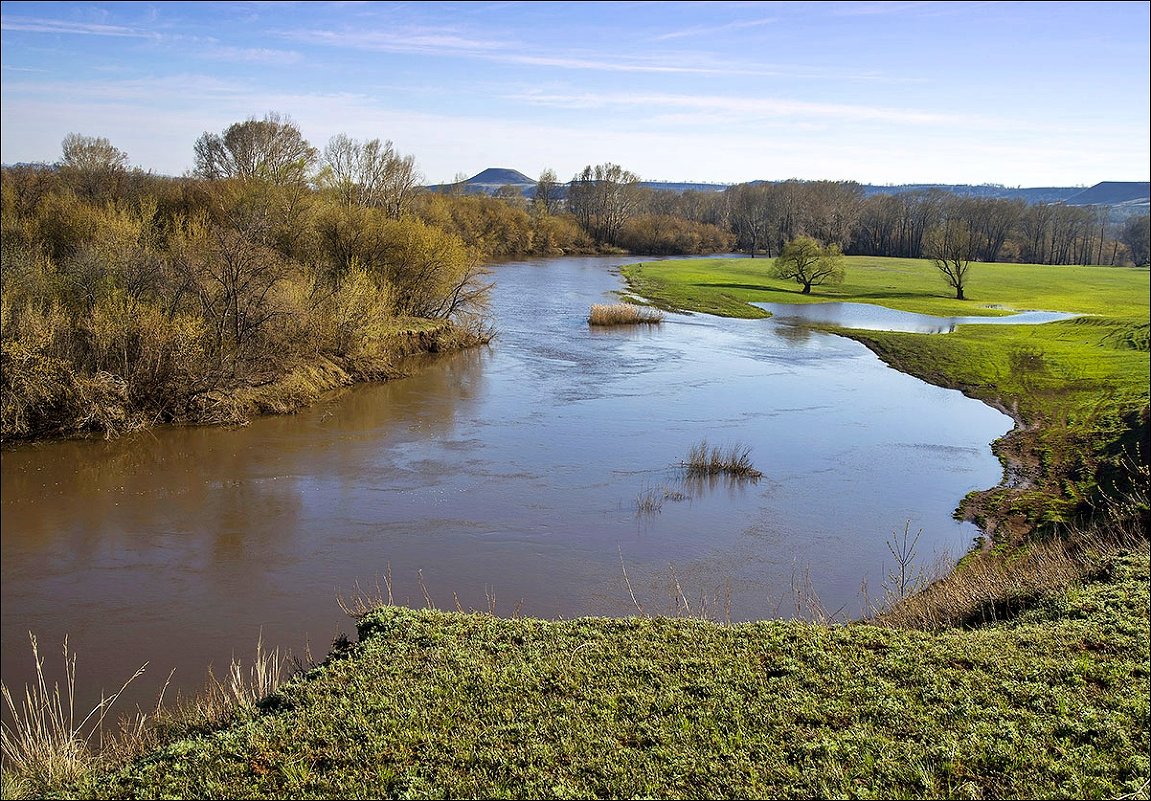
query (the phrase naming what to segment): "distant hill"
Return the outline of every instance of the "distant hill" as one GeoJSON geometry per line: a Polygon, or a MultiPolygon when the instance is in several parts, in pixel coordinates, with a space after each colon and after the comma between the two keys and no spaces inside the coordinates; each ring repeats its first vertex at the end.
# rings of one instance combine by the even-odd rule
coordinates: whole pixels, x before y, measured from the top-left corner
{"type": "Polygon", "coordinates": [[[454,189],[460,189],[465,194],[484,194],[493,195],[502,188],[510,186],[520,189],[521,193],[529,197],[533,195],[536,181],[517,170],[508,168],[488,168],[473,176],[459,183],[434,185],[427,188],[433,191],[445,192],[454,189]]]}
{"type": "Polygon", "coordinates": [[[496,186],[515,185],[535,185],[536,181],[517,170],[506,168],[487,168],[480,173],[468,179],[465,183],[472,185],[492,185],[496,186]]]}
{"type": "MultiPolygon", "coordinates": [[[[863,185],[864,196],[936,190],[960,196],[997,199],[1021,199],[1030,204],[1064,203],[1077,206],[1097,205],[1110,207],[1124,215],[1146,213],[1151,203],[1151,182],[1102,182],[1092,187],[1038,187],[1034,188],[1010,187],[995,184],[965,185],[931,184],[863,185]]],[[[488,168],[458,184],[444,184],[426,187],[434,191],[462,190],[466,194],[494,194],[504,187],[513,187],[526,197],[533,198],[536,181],[518,170],[507,168],[488,168]]],[[[654,190],[680,192],[690,191],[720,192],[732,185],[721,183],[642,181],[640,185],[654,190]]],[[[558,188],[561,198],[566,192],[568,184],[560,184],[558,188]]],[[[748,183],[769,183],[761,180],[748,183]]]]}

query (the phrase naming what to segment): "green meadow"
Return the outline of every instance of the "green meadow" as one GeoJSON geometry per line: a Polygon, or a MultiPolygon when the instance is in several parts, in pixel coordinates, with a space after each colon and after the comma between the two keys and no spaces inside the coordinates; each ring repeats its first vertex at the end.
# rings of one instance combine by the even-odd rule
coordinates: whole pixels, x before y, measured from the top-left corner
{"type": "Polygon", "coordinates": [[[1148,271],[1144,269],[1016,264],[973,264],[966,300],[957,301],[929,260],[848,256],[844,283],[812,287],[812,295],[803,295],[797,283],[768,277],[771,258],[729,258],[676,260],[639,263],[625,267],[624,274],[633,292],[669,309],[698,311],[732,317],[755,318],[769,316],[763,310],[746,305],[750,302],[809,303],[836,301],[871,303],[905,311],[942,316],[1000,315],[1010,313],[990,306],[1016,310],[1051,310],[1148,320],[1148,271]]]}

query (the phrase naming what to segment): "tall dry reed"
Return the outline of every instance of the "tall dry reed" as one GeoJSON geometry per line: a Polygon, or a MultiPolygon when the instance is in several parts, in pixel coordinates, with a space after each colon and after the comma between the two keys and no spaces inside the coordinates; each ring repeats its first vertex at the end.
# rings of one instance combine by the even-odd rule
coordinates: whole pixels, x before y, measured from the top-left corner
{"type": "Polygon", "coordinates": [[[658,324],[662,322],[664,316],[662,312],[651,308],[628,303],[618,303],[616,304],[595,304],[591,306],[588,321],[589,325],[606,326],[644,324],[658,324]]]}

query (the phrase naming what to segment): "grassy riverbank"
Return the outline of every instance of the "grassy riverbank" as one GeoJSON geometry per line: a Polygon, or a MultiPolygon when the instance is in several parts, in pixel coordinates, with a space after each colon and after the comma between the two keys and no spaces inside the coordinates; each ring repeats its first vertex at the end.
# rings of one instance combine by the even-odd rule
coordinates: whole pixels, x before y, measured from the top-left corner
{"type": "Polygon", "coordinates": [[[1013,414],[1019,426],[995,447],[1013,466],[1015,484],[969,497],[963,513],[1010,540],[1045,524],[1062,522],[1088,511],[1129,467],[1127,454],[1145,467],[1147,458],[1149,275],[1146,269],[1000,264],[973,265],[968,301],[956,301],[929,261],[851,256],[845,283],[802,295],[795,284],[767,277],[767,259],[714,259],[642,263],[623,268],[631,289],[661,307],[751,318],[767,315],[747,302],[863,302],[931,315],[1003,315],[1002,308],[1075,312],[1091,316],[1037,326],[961,326],[954,334],[938,335],[829,329],[864,343],[892,366],[935,384],[955,388],[1013,414]]]}
{"type": "Polygon", "coordinates": [[[100,798],[191,797],[271,798],[504,797],[914,797],[921,798],[1147,797],[1149,687],[1148,552],[1142,548],[1100,557],[1085,580],[1036,600],[1017,619],[972,630],[911,631],[856,624],[838,627],[779,621],[728,626],[683,618],[504,620],[489,615],[382,608],[359,622],[360,641],[284,687],[234,725],[174,741],[115,773],[90,777],[67,794],[100,798]]]}

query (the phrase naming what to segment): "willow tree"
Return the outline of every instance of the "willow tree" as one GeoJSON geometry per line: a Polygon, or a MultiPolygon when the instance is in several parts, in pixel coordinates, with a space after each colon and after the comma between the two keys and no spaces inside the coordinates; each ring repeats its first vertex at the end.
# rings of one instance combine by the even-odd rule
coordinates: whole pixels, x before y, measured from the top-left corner
{"type": "Polygon", "coordinates": [[[88,136],[69,132],[62,141],[62,156],[58,164],[62,176],[82,195],[90,199],[115,196],[119,193],[122,180],[128,172],[128,154],[111,144],[107,138],[88,136]]]}
{"type": "Polygon", "coordinates": [[[771,273],[774,277],[786,280],[792,280],[801,285],[803,294],[810,294],[812,286],[818,285],[842,283],[845,277],[845,259],[838,245],[834,244],[824,246],[812,237],[801,236],[785,244],[780,255],[774,260],[771,273]]]}
{"type": "Polygon", "coordinates": [[[293,121],[274,113],[269,113],[262,119],[251,118],[243,122],[231,124],[222,134],[204,133],[194,144],[195,171],[198,176],[210,179],[254,179],[277,185],[302,185],[307,182],[317,158],[317,150],[309,144],[293,121]]]}

